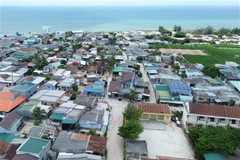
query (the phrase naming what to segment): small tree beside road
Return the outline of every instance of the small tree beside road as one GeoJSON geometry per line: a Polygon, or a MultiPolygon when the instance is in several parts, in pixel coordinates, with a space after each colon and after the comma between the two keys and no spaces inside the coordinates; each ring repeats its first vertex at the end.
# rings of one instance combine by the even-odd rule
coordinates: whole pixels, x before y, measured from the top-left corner
{"type": "Polygon", "coordinates": [[[143,132],[143,128],[139,120],[142,114],[142,110],[134,106],[130,106],[125,110],[123,114],[124,120],[123,125],[119,127],[118,131],[118,135],[122,137],[124,140],[129,139],[134,140],[132,139],[137,139],[142,132],[143,132]]]}

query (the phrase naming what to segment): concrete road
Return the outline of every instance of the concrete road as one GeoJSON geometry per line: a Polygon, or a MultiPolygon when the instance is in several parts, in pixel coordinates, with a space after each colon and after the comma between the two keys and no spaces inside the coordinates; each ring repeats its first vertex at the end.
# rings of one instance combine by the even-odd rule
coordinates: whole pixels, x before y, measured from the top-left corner
{"type": "Polygon", "coordinates": [[[151,84],[149,79],[144,69],[143,64],[140,64],[140,70],[142,73],[142,77],[145,81],[149,82],[150,96],[150,103],[156,103],[156,101],[155,92],[154,92],[152,84],[151,84]]]}
{"type": "Polygon", "coordinates": [[[108,130],[108,134],[107,139],[108,137],[107,146],[108,151],[107,160],[123,160],[123,139],[119,136],[117,135],[118,131],[118,127],[122,125],[123,119],[122,113],[127,105],[127,102],[125,101],[119,101],[114,99],[110,99],[106,98],[106,100],[111,107],[112,107],[112,111],[110,113],[110,117],[108,130]]]}

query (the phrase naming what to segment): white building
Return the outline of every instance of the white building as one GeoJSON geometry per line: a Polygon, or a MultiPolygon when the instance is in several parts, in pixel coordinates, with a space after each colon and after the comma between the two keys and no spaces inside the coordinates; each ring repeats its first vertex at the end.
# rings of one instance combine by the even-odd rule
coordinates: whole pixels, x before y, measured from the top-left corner
{"type": "Polygon", "coordinates": [[[183,116],[183,124],[186,129],[191,126],[219,126],[223,127],[229,125],[235,128],[240,128],[240,108],[238,107],[227,106],[219,105],[202,104],[196,103],[185,103],[184,107],[183,116]]]}
{"type": "Polygon", "coordinates": [[[51,26],[42,26],[42,29],[43,33],[51,33],[52,31],[51,30],[51,26]]]}
{"type": "Polygon", "coordinates": [[[70,78],[71,74],[71,71],[68,71],[64,69],[58,69],[55,73],[54,75],[53,73],[52,79],[57,80],[62,80],[68,78],[70,78]]]}

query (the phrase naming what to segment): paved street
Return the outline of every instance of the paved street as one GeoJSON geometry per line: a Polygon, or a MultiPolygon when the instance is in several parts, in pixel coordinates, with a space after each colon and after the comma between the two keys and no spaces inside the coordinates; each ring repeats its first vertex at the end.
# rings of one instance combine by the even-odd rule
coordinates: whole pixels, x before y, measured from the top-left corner
{"type": "Polygon", "coordinates": [[[123,117],[122,118],[122,113],[127,105],[127,102],[125,101],[120,101],[113,99],[106,99],[110,106],[112,106],[112,110],[110,114],[109,126],[108,131],[108,139],[107,144],[108,154],[107,159],[110,160],[122,160],[123,158],[123,139],[119,136],[117,135],[118,131],[118,127],[122,125],[123,117]]]}
{"type": "Polygon", "coordinates": [[[149,79],[144,69],[143,64],[140,64],[140,70],[142,73],[142,77],[145,81],[149,82],[150,96],[150,103],[156,103],[155,92],[154,92],[152,84],[151,84],[149,79]]]}

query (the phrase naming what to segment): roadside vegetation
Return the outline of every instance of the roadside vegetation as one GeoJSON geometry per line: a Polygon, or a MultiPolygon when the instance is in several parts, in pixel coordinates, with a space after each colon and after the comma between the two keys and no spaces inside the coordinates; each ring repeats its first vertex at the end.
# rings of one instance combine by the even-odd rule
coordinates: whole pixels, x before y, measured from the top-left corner
{"type": "Polygon", "coordinates": [[[195,157],[199,160],[203,160],[204,159],[203,155],[206,153],[219,153],[225,155],[230,155],[234,154],[235,149],[239,148],[240,144],[240,131],[239,129],[228,126],[226,127],[190,127],[188,130],[188,136],[194,148],[195,157]]]}

